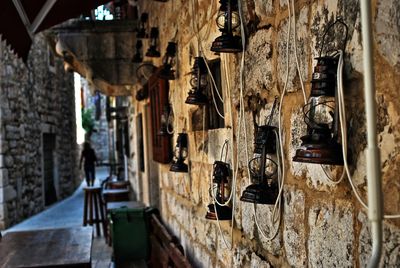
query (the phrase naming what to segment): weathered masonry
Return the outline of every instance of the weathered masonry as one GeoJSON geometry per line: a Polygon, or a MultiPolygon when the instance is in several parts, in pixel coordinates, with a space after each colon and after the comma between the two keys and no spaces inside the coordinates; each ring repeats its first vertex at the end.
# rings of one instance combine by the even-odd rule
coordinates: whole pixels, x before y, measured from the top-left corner
{"type": "Polygon", "coordinates": [[[75,101],[73,85],[73,75],[64,71],[62,61],[54,57],[54,53],[48,45],[44,35],[38,34],[35,39],[26,65],[12,53],[6,43],[2,42],[0,48],[0,170],[0,229],[6,228],[17,223],[26,218],[37,213],[58,200],[69,196],[75,189],[78,184],[76,158],[77,150],[76,145],[75,108],[75,101]]]}
{"type": "MultiPolygon", "coordinates": [[[[197,0],[193,1],[173,0],[165,2],[139,0],[136,4],[140,14],[147,13],[148,19],[145,29],[149,35],[151,27],[159,27],[159,37],[157,47],[162,57],[146,57],[152,39],[141,39],[143,61],[160,67],[168,42],[177,42],[174,68],[176,79],[156,85],[166,96],[154,93],[154,76],[149,78],[146,67],[141,68],[142,84],[137,84],[132,92],[130,121],[130,132],[132,153],[129,163],[130,178],[137,198],[147,204],[159,207],[166,223],[183,244],[191,262],[198,267],[365,267],[371,254],[371,243],[367,213],[355,196],[347,178],[336,184],[342,173],[343,166],[323,166],[292,161],[307,130],[303,114],[304,99],[300,81],[304,81],[306,98],[310,95],[312,76],[325,30],[340,16],[349,29],[344,57],[343,88],[346,111],[348,162],[353,184],[366,203],[366,135],[363,94],[363,78],[360,9],[358,1],[330,0],[293,1],[295,13],[287,7],[290,1],[256,0],[241,1],[244,25],[246,30],[246,44],[243,73],[240,69],[243,53],[215,53],[209,50],[213,42],[221,34],[215,22],[220,4],[217,0],[197,0]],[[249,184],[247,151],[253,159],[255,123],[263,124],[270,113],[276,95],[279,100],[286,84],[286,92],[279,115],[277,106],[270,125],[277,126],[279,116],[282,123],[282,144],[285,169],[281,221],[276,237],[272,239],[264,238],[273,235],[278,223],[272,221],[273,205],[257,205],[256,211],[258,226],[255,222],[253,204],[239,200],[243,192],[249,184]],[[234,189],[234,200],[229,205],[234,208],[234,222],[220,221],[221,233],[216,221],[204,219],[211,200],[209,188],[214,161],[219,159],[225,139],[229,140],[227,160],[237,177],[235,186],[230,179],[228,189],[234,189]],[[224,120],[212,120],[216,114],[212,96],[207,91],[208,104],[204,106],[186,104],[195,57],[201,55],[207,59],[219,87],[221,98],[213,96],[224,120]],[[188,173],[175,173],[170,171],[170,164],[160,164],[170,160],[178,135],[181,131],[188,133],[188,173]],[[157,135],[159,125],[154,122],[164,113],[170,123],[169,130],[174,132],[165,143],[157,135]],[[287,37],[289,21],[291,25],[288,51],[287,37]],[[167,153],[163,161],[160,154],[166,147],[167,153]],[[294,37],[293,15],[295,16],[296,41],[294,37]],[[301,79],[296,67],[297,53],[301,79]],[[241,96],[241,74],[243,74],[243,87],[241,96]]],[[[373,25],[375,50],[379,145],[381,150],[385,214],[400,214],[400,181],[398,176],[400,139],[399,114],[400,48],[400,4],[395,0],[373,2],[373,25]]],[[[382,267],[400,267],[400,221],[396,219],[384,220],[384,244],[382,267]]],[[[327,34],[328,45],[333,48],[345,38],[339,27],[327,34]]]]}

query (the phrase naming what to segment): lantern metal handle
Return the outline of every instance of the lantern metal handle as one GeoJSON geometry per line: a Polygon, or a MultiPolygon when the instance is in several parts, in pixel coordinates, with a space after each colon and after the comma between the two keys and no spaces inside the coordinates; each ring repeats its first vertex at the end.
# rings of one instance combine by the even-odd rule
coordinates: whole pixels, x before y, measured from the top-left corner
{"type": "Polygon", "coordinates": [[[347,45],[348,33],[348,28],[347,24],[345,24],[342,17],[338,15],[336,21],[329,25],[325,32],[324,33],[322,39],[322,43],[321,48],[319,52],[319,57],[321,57],[322,53],[325,43],[325,38],[328,32],[337,24],[341,24],[344,26],[345,30],[345,36],[343,45],[343,49],[341,50],[345,51],[346,43],[347,45]]]}

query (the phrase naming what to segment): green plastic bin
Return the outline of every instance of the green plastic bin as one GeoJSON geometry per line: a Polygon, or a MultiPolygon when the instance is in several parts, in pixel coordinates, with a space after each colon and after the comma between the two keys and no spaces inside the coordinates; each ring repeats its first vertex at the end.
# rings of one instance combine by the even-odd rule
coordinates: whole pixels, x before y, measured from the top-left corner
{"type": "Polygon", "coordinates": [[[143,259],[147,259],[149,255],[149,232],[147,216],[149,212],[147,208],[120,208],[111,210],[110,214],[109,214],[114,260],[117,263],[138,260],[143,259]]]}

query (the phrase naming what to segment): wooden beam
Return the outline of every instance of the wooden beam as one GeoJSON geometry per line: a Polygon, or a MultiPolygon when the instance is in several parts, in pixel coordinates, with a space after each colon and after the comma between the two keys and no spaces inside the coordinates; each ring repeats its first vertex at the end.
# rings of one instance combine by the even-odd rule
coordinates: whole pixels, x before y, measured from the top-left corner
{"type": "Polygon", "coordinates": [[[58,0],[47,0],[45,4],[44,4],[39,12],[36,16],[31,26],[30,27],[30,31],[33,33],[35,33],[38,28],[52,8],[57,1],[58,0]]]}
{"type": "Polygon", "coordinates": [[[20,1],[21,0],[12,0],[23,23],[24,24],[27,31],[31,39],[33,39],[33,33],[30,28],[31,26],[31,24],[27,15],[20,1]]]}

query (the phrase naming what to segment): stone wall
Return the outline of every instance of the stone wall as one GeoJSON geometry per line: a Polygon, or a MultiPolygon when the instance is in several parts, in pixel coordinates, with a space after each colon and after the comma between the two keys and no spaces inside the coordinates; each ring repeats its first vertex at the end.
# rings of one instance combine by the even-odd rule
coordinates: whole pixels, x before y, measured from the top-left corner
{"type": "Polygon", "coordinates": [[[54,148],[52,153],[54,182],[53,182],[57,199],[61,199],[70,195],[75,189],[79,180],[75,176],[77,171],[76,160],[76,146],[75,103],[73,84],[73,75],[64,71],[62,62],[57,59],[51,65],[48,47],[45,36],[41,34],[35,37],[27,63],[24,63],[11,52],[3,41],[0,47],[0,127],[1,131],[0,136],[0,168],[1,172],[0,183],[0,230],[16,223],[43,210],[45,206],[43,170],[43,144],[51,143],[54,148]],[[49,137],[55,140],[50,142],[49,137]]]}
{"type": "MultiPolygon", "coordinates": [[[[189,158],[190,172],[186,174],[170,173],[168,165],[158,165],[160,182],[160,206],[162,217],[173,233],[179,237],[191,262],[197,267],[365,267],[371,253],[371,241],[366,209],[357,201],[347,178],[338,184],[329,182],[320,165],[294,163],[292,158],[306,129],[301,109],[304,103],[299,76],[297,72],[292,38],[288,55],[286,51],[289,10],[286,1],[260,0],[242,1],[248,38],[245,54],[244,74],[245,86],[243,92],[247,140],[245,141],[243,127],[238,134],[238,123],[240,94],[240,68],[241,54],[226,54],[216,55],[209,50],[211,43],[219,34],[215,24],[215,19],[218,8],[218,0],[203,0],[193,1],[173,0],[163,3],[142,0],[138,2],[142,12],[149,12],[151,25],[160,27],[160,49],[163,54],[168,42],[174,38],[178,44],[177,79],[170,82],[170,100],[174,115],[174,127],[176,134],[185,128],[189,135],[189,158]],[[260,122],[268,115],[275,97],[283,91],[288,57],[289,69],[287,91],[282,104],[283,143],[286,175],[284,183],[282,220],[277,236],[272,239],[266,239],[255,223],[253,205],[239,201],[241,193],[248,184],[246,146],[251,155],[253,148],[254,127],[253,120],[260,122]],[[184,103],[189,89],[190,69],[199,48],[194,29],[196,21],[201,29],[200,36],[205,55],[209,60],[221,57],[224,91],[225,128],[206,131],[192,131],[192,115],[198,108],[184,103]],[[210,174],[214,160],[218,159],[223,142],[227,137],[234,146],[234,155],[228,159],[231,163],[238,156],[238,179],[235,191],[235,219],[233,225],[233,243],[230,235],[231,223],[221,222],[222,235],[216,222],[204,220],[209,198],[210,174]],[[192,2],[198,3],[192,11],[192,2]]],[[[366,145],[366,133],[363,96],[363,74],[359,3],[355,0],[300,0],[295,2],[297,49],[301,74],[304,81],[307,97],[310,90],[310,82],[315,58],[321,45],[321,35],[330,23],[341,15],[350,29],[346,48],[344,81],[348,131],[350,168],[354,182],[365,203],[367,190],[365,157],[366,145]]],[[[373,0],[373,8],[377,96],[379,145],[381,150],[383,175],[384,205],[386,214],[400,214],[400,182],[398,177],[400,128],[398,123],[400,111],[398,85],[400,81],[399,56],[397,52],[400,38],[399,20],[400,6],[397,1],[373,0]]],[[[400,267],[400,220],[384,220],[384,244],[382,267],[400,267]]],[[[276,227],[271,224],[272,207],[259,204],[256,211],[260,229],[269,237],[276,227]]],[[[139,196],[143,196],[148,188],[136,177],[131,179],[139,196]]],[[[327,171],[336,181],[342,172],[342,167],[332,167],[327,171]]],[[[343,36],[337,32],[328,36],[328,40],[339,42],[343,36]]],[[[156,65],[161,65],[161,59],[144,58],[156,65]]],[[[133,107],[143,112],[143,104],[134,102],[133,107]]],[[[144,42],[144,53],[149,45],[144,42]]],[[[177,134],[172,137],[174,145],[177,134]]],[[[136,157],[131,164],[137,163],[136,157]]]]}

